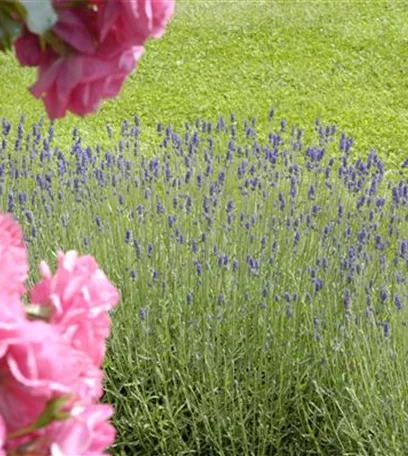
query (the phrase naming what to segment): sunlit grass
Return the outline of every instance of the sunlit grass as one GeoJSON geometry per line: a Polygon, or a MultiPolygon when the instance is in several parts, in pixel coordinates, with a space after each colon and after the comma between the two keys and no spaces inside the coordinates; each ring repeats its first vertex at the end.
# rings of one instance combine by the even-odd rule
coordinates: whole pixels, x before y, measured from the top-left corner
{"type": "MultiPolygon", "coordinates": [[[[325,122],[334,122],[355,138],[357,150],[363,152],[374,146],[380,155],[396,165],[405,154],[408,141],[406,99],[408,72],[405,55],[408,42],[408,8],[405,2],[385,1],[245,1],[225,2],[180,0],[175,17],[163,39],[151,41],[137,71],[126,84],[120,97],[104,104],[99,114],[80,120],[71,115],[58,123],[59,137],[68,142],[73,125],[80,125],[84,140],[92,145],[104,139],[103,131],[107,123],[115,124],[138,113],[144,126],[145,143],[148,148],[159,120],[181,127],[185,120],[208,119],[234,112],[238,119],[258,116],[260,133],[265,127],[264,113],[273,105],[279,116],[301,125],[311,124],[317,116],[325,122]]],[[[31,98],[26,89],[35,79],[35,71],[28,69],[21,70],[12,57],[0,55],[0,77],[2,82],[0,116],[7,116],[15,123],[23,112],[33,123],[44,112],[40,102],[31,98]]]]}

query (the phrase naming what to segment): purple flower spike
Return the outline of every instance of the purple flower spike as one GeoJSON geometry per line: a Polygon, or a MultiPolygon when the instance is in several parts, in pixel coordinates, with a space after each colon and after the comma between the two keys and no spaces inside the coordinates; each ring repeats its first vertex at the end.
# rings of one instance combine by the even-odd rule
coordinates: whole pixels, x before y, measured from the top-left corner
{"type": "Polygon", "coordinates": [[[132,231],[128,229],[126,232],[125,237],[125,243],[128,244],[129,244],[130,241],[132,236],[132,231]]]}
{"type": "Polygon", "coordinates": [[[380,297],[382,304],[385,304],[388,298],[388,293],[386,289],[382,289],[380,293],[380,297]]]}
{"type": "Polygon", "coordinates": [[[344,291],[344,306],[345,310],[349,310],[351,305],[351,301],[350,292],[347,288],[344,291]]]}
{"type": "Polygon", "coordinates": [[[384,322],[383,326],[384,334],[384,335],[386,338],[390,337],[391,333],[391,327],[389,322],[384,322]]]}
{"type": "Polygon", "coordinates": [[[147,309],[143,307],[139,310],[139,316],[142,322],[146,321],[147,315],[147,309]]]}
{"type": "Polygon", "coordinates": [[[193,305],[192,304],[192,299],[193,297],[191,292],[188,292],[187,295],[186,299],[188,307],[189,306],[193,305]]]}
{"type": "Polygon", "coordinates": [[[400,295],[396,294],[394,296],[394,303],[397,310],[400,311],[402,308],[402,301],[400,295]]]}

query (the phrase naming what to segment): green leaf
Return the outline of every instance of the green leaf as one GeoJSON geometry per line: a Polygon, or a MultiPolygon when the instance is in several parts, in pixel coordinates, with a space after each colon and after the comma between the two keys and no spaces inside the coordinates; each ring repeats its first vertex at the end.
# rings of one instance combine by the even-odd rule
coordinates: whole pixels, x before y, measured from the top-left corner
{"type": "Polygon", "coordinates": [[[70,395],[65,395],[58,398],[49,401],[45,410],[42,415],[38,418],[37,422],[33,425],[33,429],[37,430],[41,428],[46,426],[52,422],[58,420],[64,420],[70,417],[70,412],[63,412],[62,409],[70,399],[70,395]]]}
{"type": "Polygon", "coordinates": [[[21,25],[12,20],[4,11],[0,10],[0,49],[10,49],[13,41],[20,35],[21,31],[21,25]]]}
{"type": "Polygon", "coordinates": [[[67,419],[71,416],[70,412],[66,412],[62,410],[66,403],[71,399],[71,395],[64,395],[60,397],[53,399],[48,402],[46,407],[42,414],[38,418],[36,422],[24,428],[19,429],[7,435],[7,439],[12,439],[19,438],[38,430],[48,425],[54,421],[61,421],[67,419]]]}
{"type": "Polygon", "coordinates": [[[40,0],[36,1],[30,0],[20,0],[21,3],[25,8],[27,12],[27,16],[26,23],[29,30],[33,33],[38,35],[42,35],[49,31],[53,27],[57,21],[58,17],[56,13],[51,4],[50,0],[40,0]]]}
{"type": "Polygon", "coordinates": [[[51,310],[49,306],[41,305],[29,304],[25,304],[25,308],[28,318],[33,319],[47,320],[50,318],[51,314],[51,310]]]}

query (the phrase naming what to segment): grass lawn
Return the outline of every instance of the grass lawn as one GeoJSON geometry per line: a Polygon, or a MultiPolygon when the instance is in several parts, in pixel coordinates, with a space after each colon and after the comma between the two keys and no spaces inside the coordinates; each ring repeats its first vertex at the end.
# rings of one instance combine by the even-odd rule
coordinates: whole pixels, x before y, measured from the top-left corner
{"type": "MultiPolygon", "coordinates": [[[[147,145],[158,120],[179,127],[187,120],[214,119],[220,114],[228,115],[233,111],[239,120],[254,116],[258,117],[261,129],[270,108],[274,107],[278,117],[307,127],[319,116],[324,123],[332,122],[355,138],[356,149],[363,155],[373,146],[382,157],[390,160],[397,166],[406,154],[408,113],[406,99],[408,84],[408,3],[392,1],[243,1],[195,1],[179,0],[175,17],[164,38],[150,42],[137,72],[127,81],[120,97],[105,104],[99,114],[83,120],[70,116],[58,123],[60,141],[69,136],[73,125],[80,125],[82,134],[89,144],[106,141],[105,124],[110,123],[119,130],[121,120],[140,114],[147,145]]],[[[33,122],[44,113],[41,103],[31,98],[26,89],[35,80],[35,72],[29,69],[21,70],[11,56],[0,55],[0,77],[2,82],[0,116],[5,116],[15,122],[22,112],[33,122]]]]}

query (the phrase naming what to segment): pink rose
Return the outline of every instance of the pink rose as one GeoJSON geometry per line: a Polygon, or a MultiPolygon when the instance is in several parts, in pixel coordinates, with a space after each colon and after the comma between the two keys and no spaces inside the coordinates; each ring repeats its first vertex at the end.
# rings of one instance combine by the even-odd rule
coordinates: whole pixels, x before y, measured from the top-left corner
{"type": "Polygon", "coordinates": [[[116,432],[113,426],[108,421],[114,412],[110,405],[95,404],[84,407],[80,405],[72,409],[72,418],[60,423],[56,423],[50,427],[50,434],[52,442],[50,449],[50,456],[110,456],[103,452],[114,442],[116,432]]]}
{"type": "MultiPolygon", "coordinates": [[[[96,404],[90,404],[85,406],[80,403],[75,403],[70,411],[71,417],[61,421],[56,421],[38,431],[29,434],[23,438],[12,441],[6,443],[6,448],[16,455],[21,454],[59,456],[110,456],[103,451],[113,444],[116,432],[114,428],[108,421],[113,413],[112,407],[108,405],[96,404]],[[23,448],[28,449],[26,453],[23,448]]],[[[5,454],[0,452],[0,456],[4,456],[5,454]]]]}
{"type": "Polygon", "coordinates": [[[4,449],[6,441],[6,428],[5,423],[1,415],[0,416],[0,456],[6,456],[6,454],[4,449]]]}
{"type": "Polygon", "coordinates": [[[38,37],[25,29],[23,34],[15,43],[16,57],[23,66],[38,66],[38,80],[30,90],[34,96],[43,100],[50,119],[63,118],[67,111],[82,115],[97,111],[103,99],[117,97],[127,76],[136,69],[137,63],[144,51],[143,45],[149,37],[160,37],[174,12],[175,0],[118,0],[92,1],[93,8],[87,3],[81,2],[72,7],[71,3],[64,0],[54,0],[53,4],[58,14],[58,20],[52,31],[54,35],[53,45],[57,51],[53,50],[48,42],[45,51],[40,48],[38,37]]]}
{"type": "Polygon", "coordinates": [[[0,214],[0,320],[4,322],[20,321],[25,320],[25,311],[19,296],[25,291],[25,282],[28,277],[28,260],[26,248],[24,244],[21,228],[15,220],[9,215],[0,214]]]}
{"type": "Polygon", "coordinates": [[[47,63],[56,56],[55,52],[49,47],[45,50],[41,50],[39,36],[32,33],[25,27],[21,36],[16,40],[14,42],[15,51],[17,59],[22,66],[27,66],[32,67],[47,63]]]}
{"type": "Polygon", "coordinates": [[[25,292],[25,282],[28,277],[28,260],[26,248],[24,244],[21,228],[10,215],[4,215],[0,213],[0,290],[4,293],[16,293],[20,294],[25,292]]]}
{"type": "Polygon", "coordinates": [[[133,45],[143,45],[146,40],[151,37],[159,37],[163,35],[166,26],[174,12],[175,4],[175,0],[108,0],[100,3],[98,14],[98,20],[100,39],[103,41],[113,30],[119,42],[126,43],[133,45]]]}
{"type": "MultiPolygon", "coordinates": [[[[69,410],[70,417],[60,421],[55,421],[44,427],[13,440],[6,441],[6,427],[3,421],[4,439],[1,441],[1,421],[0,425],[0,445],[3,443],[5,449],[11,455],[22,455],[76,456],[110,456],[103,452],[112,445],[115,439],[116,433],[115,429],[109,422],[114,410],[110,405],[94,404],[84,404],[78,402],[72,404],[69,410]]],[[[0,456],[6,456],[6,453],[2,452],[2,447],[0,447],[0,456]]]]}
{"type": "Polygon", "coordinates": [[[114,97],[118,95],[127,76],[135,70],[138,60],[144,51],[143,47],[132,47],[109,59],[103,56],[79,54],[74,54],[56,59],[49,65],[40,65],[38,80],[31,89],[31,93],[38,98],[42,98],[49,116],[53,119],[64,117],[68,110],[81,116],[98,110],[102,99],[114,97]]]}
{"type": "Polygon", "coordinates": [[[72,352],[73,359],[75,360],[78,377],[74,383],[71,386],[77,397],[80,397],[83,402],[88,403],[99,400],[103,394],[103,370],[96,366],[88,355],[82,351],[73,349],[72,352]]]}
{"type": "MultiPolygon", "coordinates": [[[[79,393],[85,390],[84,384],[89,380],[87,376],[89,369],[86,357],[75,351],[66,343],[52,325],[38,321],[10,324],[0,322],[0,414],[6,423],[8,432],[25,427],[33,423],[40,416],[49,400],[67,394],[79,397],[79,393]]],[[[100,392],[100,385],[87,385],[89,397],[84,397],[83,400],[90,402],[95,391],[100,392]]]]}
{"type": "Polygon", "coordinates": [[[9,293],[1,289],[0,290],[0,321],[3,323],[12,323],[26,320],[26,312],[23,304],[18,294],[16,293],[9,293]]]}
{"type": "Polygon", "coordinates": [[[67,342],[77,349],[86,352],[96,366],[100,367],[105,351],[105,339],[109,336],[110,328],[110,319],[108,312],[118,303],[119,295],[115,287],[111,284],[94,259],[89,256],[79,256],[74,250],[65,254],[60,251],[58,259],[58,267],[56,272],[53,276],[47,265],[43,262],[40,269],[44,279],[34,286],[31,292],[31,302],[37,304],[48,305],[52,307],[51,323],[59,329],[67,342]]]}
{"type": "Polygon", "coordinates": [[[115,27],[111,27],[102,38],[100,28],[101,15],[103,14],[103,8],[100,4],[96,10],[89,8],[86,5],[78,6],[74,9],[60,8],[57,23],[52,30],[58,38],[68,47],[66,57],[70,55],[80,55],[84,54],[109,61],[116,58],[125,52],[135,47],[141,47],[142,42],[123,38],[122,29],[119,33],[115,27]]]}
{"type": "Polygon", "coordinates": [[[69,9],[65,8],[58,11],[58,20],[52,31],[63,41],[75,50],[81,53],[93,55],[97,51],[99,44],[96,30],[95,28],[97,12],[84,5],[83,7],[77,6],[73,9],[69,9]]]}

